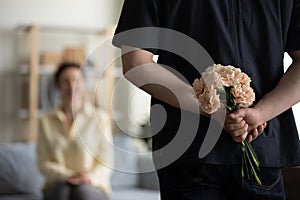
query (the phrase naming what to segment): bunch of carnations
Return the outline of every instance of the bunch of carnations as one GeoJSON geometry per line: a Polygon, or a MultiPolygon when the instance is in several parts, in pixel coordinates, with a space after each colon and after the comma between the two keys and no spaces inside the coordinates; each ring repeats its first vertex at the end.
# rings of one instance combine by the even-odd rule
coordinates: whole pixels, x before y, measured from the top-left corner
{"type": "MultiPolygon", "coordinates": [[[[255,99],[255,94],[253,90],[250,85],[251,80],[248,75],[244,73],[238,68],[231,66],[223,66],[219,64],[208,67],[202,74],[202,77],[199,79],[195,79],[193,86],[196,96],[200,104],[200,108],[205,112],[209,114],[216,112],[222,105],[226,106],[227,112],[233,112],[240,108],[244,108],[248,107],[252,105],[255,99]]],[[[241,171],[243,179],[246,175],[249,180],[254,178],[255,182],[261,186],[261,182],[256,172],[259,171],[259,162],[251,145],[247,139],[242,142],[242,169],[241,171]]]]}

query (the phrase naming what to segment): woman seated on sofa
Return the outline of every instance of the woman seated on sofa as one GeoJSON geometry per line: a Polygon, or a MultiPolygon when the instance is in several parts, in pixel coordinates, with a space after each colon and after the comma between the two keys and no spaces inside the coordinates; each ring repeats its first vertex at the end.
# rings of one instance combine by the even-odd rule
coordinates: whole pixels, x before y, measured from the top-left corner
{"type": "Polygon", "coordinates": [[[64,63],[59,66],[55,76],[55,83],[61,95],[61,105],[44,116],[40,120],[40,125],[37,149],[38,161],[38,165],[40,170],[45,177],[44,196],[44,200],[75,200],[79,199],[96,200],[101,200],[108,199],[110,192],[110,178],[113,159],[112,137],[109,119],[104,111],[94,107],[87,100],[85,90],[84,78],[79,65],[72,63],[64,63]]]}

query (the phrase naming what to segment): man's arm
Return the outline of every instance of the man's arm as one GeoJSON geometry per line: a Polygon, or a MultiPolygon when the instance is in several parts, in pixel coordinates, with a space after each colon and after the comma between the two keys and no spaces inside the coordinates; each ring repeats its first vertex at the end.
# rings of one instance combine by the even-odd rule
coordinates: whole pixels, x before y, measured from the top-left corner
{"type": "Polygon", "coordinates": [[[131,47],[126,46],[122,46],[122,53],[123,73],[126,79],[127,79],[135,85],[151,95],[152,96],[162,101],[175,107],[179,108],[193,112],[199,113],[199,109],[200,111],[198,100],[194,96],[193,89],[191,85],[185,83],[172,73],[153,61],[153,54],[148,51],[140,49],[135,49],[131,47]]]}
{"type": "Polygon", "coordinates": [[[263,97],[258,103],[255,108],[261,112],[262,121],[267,121],[275,117],[290,108],[294,105],[300,101],[300,50],[289,52],[289,54],[293,60],[292,64],[284,75],[281,79],[278,85],[270,92],[263,97]]]}
{"type": "Polygon", "coordinates": [[[288,69],[275,88],[264,96],[253,108],[241,109],[236,112],[229,115],[229,116],[233,121],[238,118],[243,117],[249,126],[250,127],[255,127],[263,122],[268,121],[282,113],[300,101],[300,50],[289,52],[289,54],[293,60],[292,64],[288,69]]]}
{"type": "MultiPolygon", "coordinates": [[[[190,112],[199,113],[207,117],[211,117],[200,109],[199,103],[195,96],[192,86],[183,82],[176,76],[158,64],[153,61],[153,54],[147,51],[126,46],[122,46],[122,52],[123,72],[125,77],[131,82],[138,87],[142,89],[154,97],[175,107],[190,111],[190,112]],[[178,95],[177,97],[181,99],[179,104],[176,94],[178,95]],[[142,84],[144,83],[150,83],[148,84],[142,84]]],[[[246,138],[245,134],[247,131],[248,126],[241,117],[234,123],[234,133],[238,135],[242,135],[246,138]]],[[[223,126],[223,118],[221,113],[220,117],[217,113],[214,117],[223,126]]],[[[260,126],[259,133],[265,128],[260,126]]],[[[231,132],[231,130],[225,127],[226,131],[231,132]]],[[[235,141],[239,141],[238,139],[235,141]]]]}

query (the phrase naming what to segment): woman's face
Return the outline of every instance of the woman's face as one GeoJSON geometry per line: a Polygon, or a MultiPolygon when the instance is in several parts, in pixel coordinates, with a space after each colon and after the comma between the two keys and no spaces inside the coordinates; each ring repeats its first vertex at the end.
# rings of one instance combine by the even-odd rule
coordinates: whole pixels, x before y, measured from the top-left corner
{"type": "Polygon", "coordinates": [[[59,77],[58,84],[58,88],[60,92],[63,101],[81,100],[84,94],[84,83],[82,75],[79,69],[75,67],[71,67],[64,70],[63,70],[59,77]]]}

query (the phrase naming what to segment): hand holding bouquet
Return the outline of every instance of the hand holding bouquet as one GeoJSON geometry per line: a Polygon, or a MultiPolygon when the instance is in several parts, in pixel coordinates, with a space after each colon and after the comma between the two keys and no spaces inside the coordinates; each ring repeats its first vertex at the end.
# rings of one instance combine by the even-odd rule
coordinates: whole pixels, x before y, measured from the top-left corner
{"type": "MultiPolygon", "coordinates": [[[[217,111],[222,105],[226,106],[226,110],[229,112],[233,112],[240,108],[244,108],[248,107],[252,105],[255,99],[255,94],[253,90],[250,86],[251,79],[244,73],[238,68],[231,66],[223,66],[218,64],[208,67],[202,74],[202,78],[194,80],[193,86],[196,96],[200,104],[200,108],[206,113],[211,114],[217,111]]],[[[257,184],[261,185],[261,182],[257,174],[257,170],[259,170],[259,162],[251,145],[247,139],[242,142],[242,168],[241,172],[243,177],[246,175],[249,180],[253,178],[257,184]]]]}

